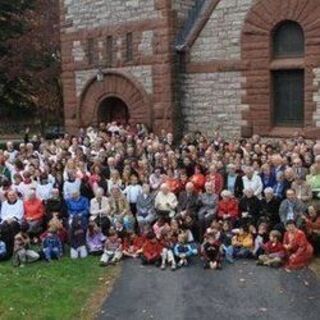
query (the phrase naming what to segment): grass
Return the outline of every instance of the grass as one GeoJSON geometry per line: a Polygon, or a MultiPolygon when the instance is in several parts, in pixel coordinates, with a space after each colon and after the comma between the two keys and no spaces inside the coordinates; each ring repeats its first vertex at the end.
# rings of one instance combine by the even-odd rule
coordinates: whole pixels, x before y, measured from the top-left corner
{"type": "Polygon", "coordinates": [[[0,263],[0,319],[5,320],[25,319],[29,320],[83,319],[88,320],[94,318],[95,314],[99,309],[106,296],[111,290],[114,280],[119,273],[119,267],[111,267],[103,268],[99,267],[99,259],[96,257],[87,257],[89,258],[74,261],[68,258],[64,258],[60,261],[55,261],[50,263],[42,262],[37,262],[26,266],[22,268],[13,268],[10,262],[0,263]]]}

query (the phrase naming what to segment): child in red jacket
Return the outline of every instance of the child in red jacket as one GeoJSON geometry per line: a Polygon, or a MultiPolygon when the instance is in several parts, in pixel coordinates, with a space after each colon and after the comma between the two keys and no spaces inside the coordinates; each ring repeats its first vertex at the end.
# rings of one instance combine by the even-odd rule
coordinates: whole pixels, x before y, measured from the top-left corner
{"type": "Polygon", "coordinates": [[[143,265],[150,264],[155,264],[156,266],[160,266],[161,262],[161,254],[163,247],[159,240],[157,239],[155,234],[153,232],[149,232],[147,235],[146,240],[143,246],[142,245],[141,261],[143,265]]]}
{"type": "Polygon", "coordinates": [[[134,232],[128,232],[127,235],[124,240],[123,245],[123,253],[124,257],[126,257],[137,258],[142,252],[142,248],[146,240],[144,236],[140,236],[138,235],[134,232]]]}
{"type": "Polygon", "coordinates": [[[265,244],[263,244],[263,248],[265,252],[264,254],[259,256],[258,258],[257,265],[267,266],[274,267],[274,268],[279,267],[283,264],[283,260],[285,256],[285,251],[281,241],[281,237],[282,237],[280,232],[276,230],[274,230],[270,232],[269,238],[270,240],[265,244]]]}

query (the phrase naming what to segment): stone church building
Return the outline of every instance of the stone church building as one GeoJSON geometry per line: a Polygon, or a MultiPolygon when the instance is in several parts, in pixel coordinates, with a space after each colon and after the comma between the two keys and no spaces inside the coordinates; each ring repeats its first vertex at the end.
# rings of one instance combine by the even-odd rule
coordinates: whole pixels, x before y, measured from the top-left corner
{"type": "Polygon", "coordinates": [[[64,97],[66,126],[69,130],[103,121],[117,120],[132,123],[143,122],[158,133],[161,128],[170,129],[177,133],[198,130],[210,135],[219,126],[230,136],[249,136],[255,133],[267,136],[289,136],[298,130],[307,136],[314,137],[320,136],[320,0],[60,0],[64,97]]]}

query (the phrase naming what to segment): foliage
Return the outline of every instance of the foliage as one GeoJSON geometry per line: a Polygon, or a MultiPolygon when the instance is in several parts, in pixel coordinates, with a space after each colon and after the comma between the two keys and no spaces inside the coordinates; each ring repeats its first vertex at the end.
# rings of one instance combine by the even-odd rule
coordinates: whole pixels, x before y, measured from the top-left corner
{"type": "Polygon", "coordinates": [[[55,117],[61,118],[62,111],[62,95],[60,79],[60,48],[59,25],[59,1],[53,0],[5,0],[0,3],[0,41],[2,45],[0,49],[0,114],[9,118],[16,117],[36,116],[41,119],[46,119],[48,112],[53,112],[55,117]]]}
{"type": "MultiPolygon", "coordinates": [[[[27,265],[23,268],[13,268],[10,262],[0,263],[0,281],[1,285],[0,296],[0,318],[9,320],[22,319],[30,320],[49,319],[75,319],[84,318],[85,310],[94,303],[92,295],[101,287],[105,288],[115,276],[118,271],[118,267],[103,268],[99,267],[98,257],[87,257],[89,258],[78,260],[72,260],[68,258],[64,258],[60,261],[54,261],[50,263],[42,262],[37,262],[31,265],[27,265]]],[[[90,313],[92,317],[93,310],[90,313]]]]}

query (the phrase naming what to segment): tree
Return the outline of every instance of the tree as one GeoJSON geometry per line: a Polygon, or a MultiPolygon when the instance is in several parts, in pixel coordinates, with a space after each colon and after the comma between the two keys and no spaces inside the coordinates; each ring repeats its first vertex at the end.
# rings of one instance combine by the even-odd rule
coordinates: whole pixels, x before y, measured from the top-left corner
{"type": "MultiPolygon", "coordinates": [[[[12,4],[4,7],[0,6],[0,11],[4,8],[3,13],[15,18],[16,23],[13,22],[13,31],[9,32],[4,35],[4,48],[2,58],[0,55],[0,63],[5,71],[0,73],[4,78],[0,81],[0,87],[2,83],[3,92],[0,91],[0,105],[6,105],[7,115],[16,114],[17,109],[31,111],[30,114],[36,115],[43,126],[47,121],[49,116],[61,120],[62,114],[62,92],[60,80],[60,47],[59,24],[59,1],[55,0],[15,0],[12,4]],[[9,8],[12,13],[7,14],[9,8]]],[[[6,0],[10,4],[12,0],[6,0]]]]}

